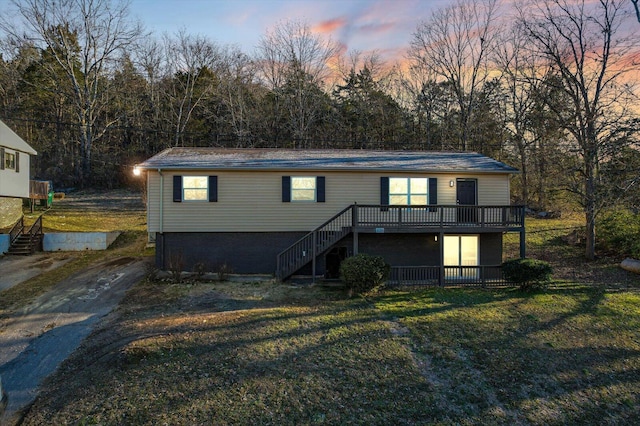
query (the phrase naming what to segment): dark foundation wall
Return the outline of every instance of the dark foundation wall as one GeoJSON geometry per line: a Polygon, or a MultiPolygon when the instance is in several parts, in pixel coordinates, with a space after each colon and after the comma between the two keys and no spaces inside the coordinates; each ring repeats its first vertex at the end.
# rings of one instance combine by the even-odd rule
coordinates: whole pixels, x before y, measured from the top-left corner
{"type": "Polygon", "coordinates": [[[395,266],[439,266],[440,256],[439,242],[435,241],[436,234],[359,234],[359,252],[373,255],[382,256],[388,264],[395,266]]]}
{"type": "Polygon", "coordinates": [[[487,234],[480,234],[480,265],[498,265],[502,264],[502,258],[503,236],[501,233],[491,233],[487,234]]]}
{"type": "Polygon", "coordinates": [[[171,256],[181,258],[184,271],[192,271],[195,264],[203,262],[207,271],[216,271],[221,264],[226,263],[231,267],[233,273],[248,274],[273,274],[276,269],[276,255],[306,234],[304,233],[163,233],[156,234],[156,266],[161,269],[169,270],[171,256]]]}

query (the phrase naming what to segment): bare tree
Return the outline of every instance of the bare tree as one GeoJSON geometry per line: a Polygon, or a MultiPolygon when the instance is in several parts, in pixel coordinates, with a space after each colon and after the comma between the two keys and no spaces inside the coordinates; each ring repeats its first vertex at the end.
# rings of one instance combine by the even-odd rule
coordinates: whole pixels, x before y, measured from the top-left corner
{"type": "Polygon", "coordinates": [[[497,11],[496,0],[456,0],[454,4],[435,10],[430,19],[420,24],[414,33],[408,54],[416,70],[422,69],[429,70],[436,76],[436,83],[446,82],[454,92],[459,112],[459,149],[468,150],[470,127],[474,105],[479,92],[488,80],[490,72],[488,60],[490,51],[494,48],[496,29],[494,23],[497,11]]]}
{"type": "Polygon", "coordinates": [[[186,128],[194,112],[215,90],[215,72],[220,60],[219,47],[204,36],[194,36],[187,34],[183,28],[174,37],[166,35],[164,39],[166,67],[166,79],[171,82],[165,93],[168,99],[168,104],[171,109],[174,126],[174,145],[177,146],[183,143],[183,136],[186,128]]]}
{"type": "Polygon", "coordinates": [[[638,0],[631,0],[631,1],[633,4],[636,15],[638,22],[640,22],[640,7],[638,3],[638,0]]]}
{"type": "Polygon", "coordinates": [[[77,122],[80,129],[80,166],[77,171],[77,179],[82,186],[91,179],[91,157],[93,145],[117,119],[109,120],[99,123],[100,113],[108,102],[106,94],[110,91],[108,76],[116,59],[121,51],[131,45],[143,32],[139,24],[131,22],[128,17],[128,1],[114,2],[110,0],[11,0],[15,14],[5,12],[0,22],[0,28],[18,43],[23,42],[30,43],[42,49],[47,49],[69,80],[72,90],[69,97],[73,100],[77,122]]]}
{"type": "Polygon", "coordinates": [[[277,117],[282,113],[286,114],[290,129],[295,139],[304,144],[307,138],[309,129],[318,119],[322,104],[317,97],[322,93],[321,88],[325,80],[330,74],[329,62],[338,52],[337,45],[330,40],[325,40],[313,33],[307,24],[296,21],[288,21],[278,25],[269,31],[259,42],[258,52],[262,80],[275,95],[275,116],[277,117]]]}
{"type": "Polygon", "coordinates": [[[252,109],[252,99],[255,95],[256,79],[256,67],[254,62],[236,46],[230,46],[222,50],[221,57],[220,86],[218,90],[220,97],[220,102],[226,107],[228,123],[232,130],[237,142],[235,146],[244,147],[253,144],[251,126],[254,119],[252,109]]]}
{"type": "Polygon", "coordinates": [[[577,158],[579,183],[572,189],[580,198],[585,213],[586,225],[586,257],[593,260],[595,256],[596,216],[606,202],[600,187],[600,167],[603,160],[613,158],[628,139],[619,137],[625,130],[625,123],[635,116],[630,107],[634,99],[628,76],[630,72],[638,70],[638,61],[627,55],[639,46],[639,40],[637,32],[623,33],[623,24],[634,15],[627,0],[599,0],[595,2],[585,1],[556,0],[530,1],[521,6],[520,20],[538,54],[547,60],[558,76],[556,89],[561,90],[570,101],[569,110],[564,102],[559,109],[552,98],[548,100],[548,104],[562,121],[564,127],[571,135],[575,143],[573,150],[577,158]]]}

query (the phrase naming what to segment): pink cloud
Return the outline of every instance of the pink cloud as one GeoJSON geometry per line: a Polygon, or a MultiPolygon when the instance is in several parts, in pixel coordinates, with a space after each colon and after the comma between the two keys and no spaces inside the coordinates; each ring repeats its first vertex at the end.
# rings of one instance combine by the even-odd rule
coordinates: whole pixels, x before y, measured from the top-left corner
{"type": "Polygon", "coordinates": [[[343,17],[323,21],[319,23],[312,28],[312,31],[324,34],[328,33],[331,34],[335,32],[340,30],[345,27],[347,23],[347,19],[343,17]]]}

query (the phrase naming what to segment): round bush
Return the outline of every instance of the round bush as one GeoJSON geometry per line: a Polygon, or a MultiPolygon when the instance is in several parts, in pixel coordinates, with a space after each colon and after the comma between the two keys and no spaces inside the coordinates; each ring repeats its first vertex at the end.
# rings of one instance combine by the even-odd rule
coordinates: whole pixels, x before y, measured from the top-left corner
{"type": "Polygon", "coordinates": [[[363,253],[346,259],[341,263],[340,270],[340,276],[350,293],[361,294],[372,290],[384,284],[389,276],[390,267],[381,256],[373,256],[363,253]]]}
{"type": "Polygon", "coordinates": [[[504,262],[502,266],[503,276],[509,281],[519,285],[522,290],[528,290],[544,286],[550,279],[553,271],[551,266],[548,262],[535,259],[515,259],[504,262]]]}

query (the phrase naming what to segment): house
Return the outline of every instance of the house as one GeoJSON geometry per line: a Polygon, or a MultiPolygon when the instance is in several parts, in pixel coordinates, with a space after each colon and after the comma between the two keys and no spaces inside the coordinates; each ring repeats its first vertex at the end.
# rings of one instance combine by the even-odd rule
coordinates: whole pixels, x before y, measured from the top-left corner
{"type": "Polygon", "coordinates": [[[11,225],[22,215],[22,198],[29,198],[30,160],[30,156],[38,154],[27,143],[16,134],[4,123],[0,120],[0,227],[5,227],[11,225]]]}
{"type": "Polygon", "coordinates": [[[524,207],[510,205],[510,178],[517,170],[498,161],[476,153],[460,152],[186,148],[170,148],[137,165],[138,170],[147,172],[147,224],[150,238],[155,240],[157,266],[162,269],[182,268],[189,271],[199,263],[211,271],[226,263],[236,274],[270,273],[283,280],[296,273],[337,278],[340,261],[359,252],[380,255],[392,266],[392,280],[443,283],[448,280],[483,282],[500,277],[504,232],[520,233],[521,256],[524,257],[524,207]]]}

